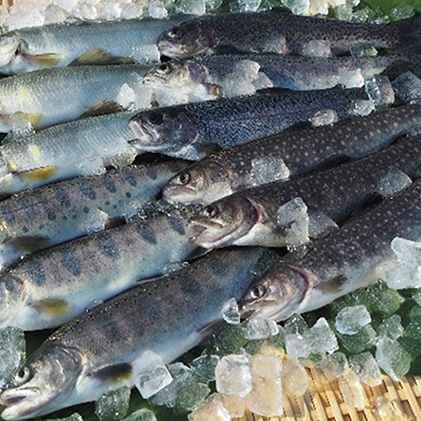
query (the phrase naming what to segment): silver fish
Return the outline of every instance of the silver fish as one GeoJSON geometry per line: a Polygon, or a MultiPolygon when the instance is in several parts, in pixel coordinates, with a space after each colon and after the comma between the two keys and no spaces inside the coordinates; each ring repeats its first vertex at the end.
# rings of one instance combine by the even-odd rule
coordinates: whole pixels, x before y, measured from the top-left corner
{"type": "Polygon", "coordinates": [[[252,285],[240,305],[242,317],[269,317],[279,321],[287,318],[294,313],[302,313],[317,309],[356,289],[377,281],[392,267],[396,265],[396,259],[391,247],[392,240],[397,237],[418,241],[421,237],[421,182],[419,179],[402,191],[373,209],[346,223],[327,237],[310,244],[305,255],[301,256],[297,253],[291,253],[277,262],[252,285]]]}
{"type": "Polygon", "coordinates": [[[66,24],[56,24],[20,29],[4,34],[0,37],[0,73],[11,74],[28,72],[45,68],[82,64],[109,64],[133,60],[139,64],[146,64],[159,60],[159,54],[156,43],[160,33],[188,17],[180,15],[165,19],[157,19],[131,20],[100,22],[89,22],[66,24]]]}
{"type": "Polygon", "coordinates": [[[73,120],[89,113],[102,114],[124,108],[120,98],[122,86],[126,84],[135,88],[141,86],[146,67],[138,65],[110,65],[106,66],[86,66],[50,69],[46,69],[5,78],[0,81],[0,132],[7,132],[15,128],[25,127],[28,123],[35,129],[39,129],[73,120]]]}
{"type": "Polygon", "coordinates": [[[116,224],[119,219],[128,219],[138,212],[140,208],[155,197],[169,178],[184,167],[186,163],[182,161],[172,161],[161,163],[126,167],[95,176],[77,178],[60,182],[37,189],[20,193],[0,202],[0,266],[9,266],[23,256],[108,227],[116,224]]]}
{"type": "Polygon", "coordinates": [[[279,180],[285,180],[291,177],[309,172],[335,161],[361,157],[388,145],[400,135],[421,126],[421,106],[417,104],[407,104],[387,111],[340,122],[334,125],[298,130],[288,130],[274,136],[263,138],[247,144],[213,154],[194,164],[174,177],[163,190],[163,196],[168,202],[197,203],[208,204],[243,189],[279,180]]]}
{"type": "Polygon", "coordinates": [[[61,328],[50,336],[42,345],[17,371],[7,389],[0,396],[0,404],[7,406],[1,415],[4,420],[24,419],[52,412],[58,409],[84,402],[96,400],[106,391],[126,385],[133,387],[136,377],[151,365],[151,356],[157,355],[167,364],[198,344],[222,318],[223,305],[231,298],[239,299],[256,276],[255,271],[257,267],[264,267],[267,251],[257,248],[251,248],[245,251],[226,250],[208,255],[184,269],[163,279],[141,285],[102,305],[61,328]]]}
{"type": "Polygon", "coordinates": [[[0,278],[0,299],[2,303],[0,310],[0,327],[15,326],[27,330],[45,329],[63,324],[103,301],[135,285],[141,279],[155,277],[163,274],[175,267],[182,261],[200,254],[201,250],[190,244],[188,238],[192,235],[187,226],[188,214],[172,209],[146,218],[130,222],[125,225],[95,233],[39,252],[28,256],[14,268],[2,274],[0,278]]]}
{"type": "Polygon", "coordinates": [[[374,197],[389,193],[384,186],[389,178],[395,180],[398,188],[402,188],[412,181],[409,177],[416,177],[421,163],[421,136],[402,141],[384,150],[352,162],[284,182],[274,182],[262,186],[244,190],[221,199],[207,206],[191,219],[190,223],[200,228],[202,232],[193,238],[193,244],[206,248],[225,247],[231,245],[260,245],[278,247],[299,245],[319,236],[325,235],[352,212],[361,207],[374,197]],[[402,183],[397,177],[402,176],[402,183]]]}

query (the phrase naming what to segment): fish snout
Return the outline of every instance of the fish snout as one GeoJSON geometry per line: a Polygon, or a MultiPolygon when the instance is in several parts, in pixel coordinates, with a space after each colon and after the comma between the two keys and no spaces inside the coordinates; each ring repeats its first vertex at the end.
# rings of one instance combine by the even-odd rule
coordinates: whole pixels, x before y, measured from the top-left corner
{"type": "Polygon", "coordinates": [[[32,388],[27,388],[23,389],[7,389],[2,392],[0,396],[0,405],[6,406],[6,408],[0,416],[5,420],[13,420],[29,418],[30,414],[26,413],[25,408],[26,405],[25,402],[30,401],[35,401],[39,398],[40,392],[38,389],[32,388]]]}
{"type": "Polygon", "coordinates": [[[181,203],[185,204],[200,203],[200,198],[196,197],[198,196],[197,191],[187,186],[176,186],[168,185],[163,188],[162,192],[164,200],[172,204],[181,203]]]}
{"type": "Polygon", "coordinates": [[[6,274],[4,278],[0,280],[0,328],[4,328],[10,326],[13,321],[25,302],[28,294],[24,283],[18,278],[10,274],[6,274]]]}

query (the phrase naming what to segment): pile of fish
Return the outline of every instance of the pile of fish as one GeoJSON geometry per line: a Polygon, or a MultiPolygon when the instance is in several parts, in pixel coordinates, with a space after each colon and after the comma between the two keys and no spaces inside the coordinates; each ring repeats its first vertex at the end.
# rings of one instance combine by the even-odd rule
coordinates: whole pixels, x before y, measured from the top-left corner
{"type": "Polygon", "coordinates": [[[282,321],[297,313],[317,309],[350,292],[378,281],[400,264],[390,244],[398,237],[415,242],[421,240],[421,135],[421,99],[399,97],[399,77],[418,72],[421,55],[421,15],[384,25],[362,24],[299,16],[275,9],[256,13],[228,13],[196,17],[177,15],[171,18],[49,25],[13,31],[0,36],[0,123],[0,131],[7,134],[0,146],[0,329],[17,328],[27,331],[58,328],[14,373],[0,395],[4,421],[31,418],[84,402],[95,401],[105,393],[123,386],[138,387],[144,397],[150,396],[139,380],[158,361],[166,365],[197,345],[219,325],[228,302],[237,301],[244,326],[256,319],[282,321]],[[378,56],[363,55],[368,46],[377,48],[378,56]]]}

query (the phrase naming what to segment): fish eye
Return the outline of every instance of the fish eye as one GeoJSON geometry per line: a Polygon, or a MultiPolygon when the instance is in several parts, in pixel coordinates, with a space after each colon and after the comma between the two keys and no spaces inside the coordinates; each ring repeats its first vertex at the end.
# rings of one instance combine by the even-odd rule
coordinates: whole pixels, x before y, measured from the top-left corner
{"type": "Polygon", "coordinates": [[[213,205],[207,205],[203,210],[204,215],[207,217],[211,218],[217,216],[218,212],[218,210],[217,206],[213,205]]]}
{"type": "Polygon", "coordinates": [[[28,382],[33,376],[33,369],[29,366],[22,366],[15,375],[15,381],[18,385],[21,384],[28,382]]]}
{"type": "Polygon", "coordinates": [[[166,63],[164,63],[160,65],[157,70],[158,70],[158,73],[163,74],[167,74],[171,73],[172,69],[170,65],[166,63]]]}
{"type": "Polygon", "coordinates": [[[178,175],[176,180],[178,185],[186,185],[190,182],[191,178],[190,173],[188,172],[183,172],[178,175]]]}
{"type": "Polygon", "coordinates": [[[183,30],[179,27],[173,27],[168,33],[169,37],[175,40],[178,40],[182,38],[184,34],[183,30]]]}
{"type": "Polygon", "coordinates": [[[160,125],[162,122],[163,121],[163,117],[161,113],[156,112],[154,113],[150,113],[147,118],[147,120],[150,124],[155,125],[160,125]]]}
{"type": "Polygon", "coordinates": [[[250,289],[250,294],[251,298],[256,299],[263,297],[266,291],[266,288],[262,285],[258,285],[250,289]]]}

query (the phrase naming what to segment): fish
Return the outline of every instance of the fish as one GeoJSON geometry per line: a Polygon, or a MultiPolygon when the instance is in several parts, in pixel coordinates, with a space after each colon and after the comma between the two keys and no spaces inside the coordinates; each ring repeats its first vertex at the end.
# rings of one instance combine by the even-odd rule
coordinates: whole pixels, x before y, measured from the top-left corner
{"type": "Polygon", "coordinates": [[[130,165],[139,153],[129,143],[134,137],[129,125],[130,118],[136,113],[132,112],[123,112],[85,118],[51,127],[18,138],[4,139],[0,147],[0,194],[4,196],[24,190],[40,187],[44,185],[66,179],[84,175],[92,175],[104,172],[106,168],[112,166],[118,168],[130,165]]]}
{"type": "Polygon", "coordinates": [[[391,268],[396,267],[397,261],[391,247],[391,242],[397,237],[418,241],[421,237],[421,180],[416,180],[405,189],[393,196],[384,200],[381,204],[349,221],[326,237],[310,243],[304,256],[297,252],[290,253],[273,264],[259,279],[255,281],[239,304],[240,314],[245,320],[254,317],[266,317],[279,321],[284,320],[295,313],[299,314],[317,309],[352,291],[376,282],[384,277],[391,268]]]}
{"type": "Polygon", "coordinates": [[[197,160],[216,148],[225,149],[265,136],[277,133],[294,124],[306,121],[322,110],[334,109],[340,119],[355,113],[355,103],[368,99],[363,88],[356,88],[348,90],[337,89],[288,93],[277,89],[255,95],[186,104],[141,111],[131,119],[129,124],[136,138],[130,144],[140,150],[161,153],[182,159],[197,160]]]}
{"type": "Polygon", "coordinates": [[[277,181],[261,186],[240,191],[230,196],[225,197],[205,207],[188,221],[194,226],[200,228],[200,233],[192,238],[193,245],[208,248],[218,248],[233,245],[257,245],[273,247],[298,246],[307,242],[311,239],[326,235],[346,218],[377,198],[394,193],[408,184],[418,176],[421,160],[421,136],[400,141],[386,149],[355,161],[343,164],[330,169],[309,174],[305,176],[293,178],[287,182],[277,181]],[[392,179],[396,186],[390,186],[392,179]]]}
{"type": "Polygon", "coordinates": [[[251,248],[245,251],[233,250],[222,250],[208,255],[185,268],[162,279],[140,285],[100,306],[57,330],[18,369],[9,383],[9,387],[0,394],[0,404],[7,406],[1,415],[4,420],[27,419],[80,403],[97,400],[104,392],[126,385],[133,388],[136,377],[151,366],[153,360],[160,359],[165,363],[170,362],[201,342],[222,319],[223,306],[232,298],[240,299],[256,276],[255,269],[262,270],[271,258],[270,251],[260,248],[251,248]]]}
{"type": "Polygon", "coordinates": [[[118,225],[134,216],[143,206],[152,201],[169,178],[184,167],[186,163],[180,160],[154,164],[136,165],[109,171],[103,174],[87,177],[80,177],[59,182],[33,190],[24,191],[0,202],[0,266],[5,267],[17,262],[23,256],[105,228],[118,225]]]}
{"type": "Polygon", "coordinates": [[[106,66],[80,66],[61,68],[46,69],[8,77],[0,80],[0,132],[8,132],[12,130],[25,128],[29,125],[36,130],[73,120],[83,116],[104,114],[123,110],[125,106],[121,97],[121,91],[124,84],[137,89],[141,89],[142,79],[146,71],[146,67],[139,65],[110,65],[106,66]]]}
{"type": "Polygon", "coordinates": [[[354,57],[312,57],[282,56],[275,54],[227,54],[223,55],[207,55],[184,61],[169,61],[154,66],[145,76],[143,81],[144,85],[156,91],[162,91],[166,94],[180,95],[180,90],[194,99],[199,98],[203,100],[216,99],[222,96],[231,97],[241,94],[254,94],[256,90],[274,87],[293,90],[305,90],[328,89],[339,85],[349,88],[359,87],[363,86],[365,80],[378,74],[401,60],[398,56],[354,57]]]}
{"type": "Polygon", "coordinates": [[[0,73],[7,74],[25,73],[46,68],[61,67],[72,65],[104,64],[131,63],[146,64],[159,61],[159,54],[156,44],[159,35],[166,29],[187,18],[189,16],[178,15],[167,19],[135,19],[116,21],[92,22],[81,22],[66,24],[54,24],[27,28],[11,31],[0,36],[0,73]]]}
{"type": "Polygon", "coordinates": [[[67,322],[89,309],[129,288],[133,287],[142,279],[146,280],[164,274],[181,266],[183,261],[202,255],[206,252],[189,243],[190,231],[186,224],[191,214],[186,210],[165,207],[161,210],[154,207],[145,217],[134,218],[126,224],[88,235],[29,255],[14,267],[1,273],[0,278],[0,299],[2,303],[0,311],[0,328],[11,326],[18,327],[24,330],[37,330],[55,327],[67,322]]]}
{"type": "Polygon", "coordinates": [[[392,108],[385,111],[371,114],[367,116],[348,119],[333,125],[300,129],[291,129],[272,136],[260,139],[250,143],[212,154],[182,171],[171,179],[163,190],[163,198],[170,203],[199,203],[205,205],[241,190],[279,180],[286,180],[295,176],[331,166],[345,160],[358,158],[387,146],[404,133],[419,128],[421,121],[421,104],[414,103],[392,108]]]}
{"type": "Polygon", "coordinates": [[[232,13],[202,16],[182,22],[163,32],[158,39],[158,48],[161,54],[168,57],[181,59],[190,58],[200,54],[241,53],[269,53],[303,55],[315,41],[321,41],[329,46],[332,55],[341,55],[349,51],[353,48],[370,45],[377,48],[390,49],[397,51],[413,50],[419,43],[420,23],[421,15],[417,13],[413,17],[385,25],[346,22],[337,20],[293,15],[276,8],[269,11],[245,13],[232,13]]]}

